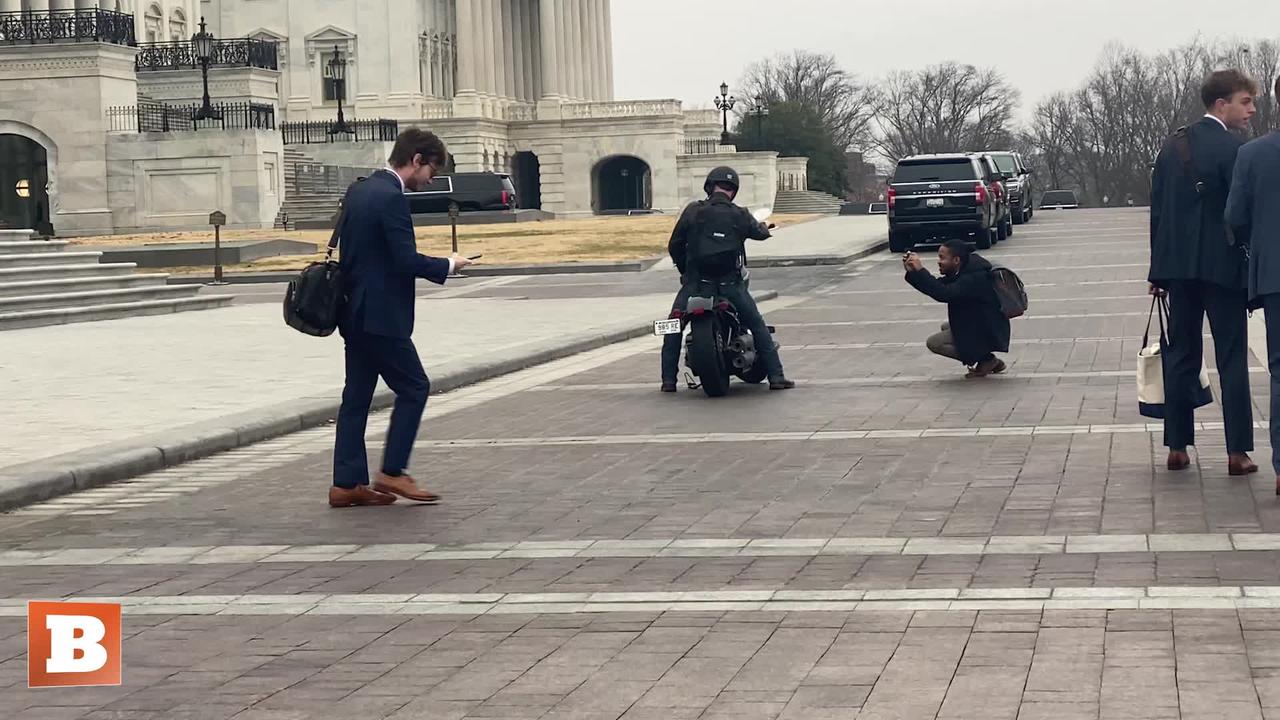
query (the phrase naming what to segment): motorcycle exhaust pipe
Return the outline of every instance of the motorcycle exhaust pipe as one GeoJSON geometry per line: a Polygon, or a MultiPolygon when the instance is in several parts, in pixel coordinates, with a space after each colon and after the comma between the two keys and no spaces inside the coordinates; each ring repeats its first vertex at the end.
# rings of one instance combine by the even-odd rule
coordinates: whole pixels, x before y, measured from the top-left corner
{"type": "Polygon", "coordinates": [[[756,356],[752,351],[735,356],[731,361],[736,370],[747,370],[755,364],[756,356]]]}

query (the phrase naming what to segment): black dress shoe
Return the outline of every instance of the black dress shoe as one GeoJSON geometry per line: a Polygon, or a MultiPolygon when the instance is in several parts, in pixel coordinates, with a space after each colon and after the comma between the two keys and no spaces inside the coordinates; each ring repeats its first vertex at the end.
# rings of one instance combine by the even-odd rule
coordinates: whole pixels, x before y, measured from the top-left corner
{"type": "Polygon", "coordinates": [[[673,393],[677,392],[677,383],[673,380],[669,381],[663,380],[661,387],[661,392],[666,393],[673,393]]]}
{"type": "Polygon", "coordinates": [[[769,383],[770,390],[786,390],[795,388],[797,384],[793,381],[788,379],[784,376],[780,376],[775,378],[770,378],[769,383]]]}

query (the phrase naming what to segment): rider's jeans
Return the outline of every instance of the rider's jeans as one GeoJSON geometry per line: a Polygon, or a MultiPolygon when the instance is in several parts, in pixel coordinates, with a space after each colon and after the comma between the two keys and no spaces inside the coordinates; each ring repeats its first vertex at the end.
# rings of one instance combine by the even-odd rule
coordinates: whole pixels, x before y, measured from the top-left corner
{"type": "MultiPolygon", "coordinates": [[[[783,370],[779,355],[765,321],[744,283],[733,283],[720,286],[719,293],[736,308],[741,322],[752,334],[757,352],[770,378],[783,376],[783,370]]],[[[677,379],[679,359],[683,334],[672,334],[664,337],[661,360],[663,381],[677,379]]],[[[689,297],[696,289],[696,282],[682,286],[673,304],[673,311],[684,311],[689,297]]]]}

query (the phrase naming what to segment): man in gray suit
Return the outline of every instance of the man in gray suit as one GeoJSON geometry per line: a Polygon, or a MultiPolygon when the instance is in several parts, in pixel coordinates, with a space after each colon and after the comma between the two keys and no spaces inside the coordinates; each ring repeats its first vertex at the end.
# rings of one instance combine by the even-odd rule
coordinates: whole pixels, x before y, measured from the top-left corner
{"type": "MultiPolygon", "coordinates": [[[[1239,152],[1225,213],[1227,222],[1233,229],[1237,242],[1246,244],[1250,249],[1248,268],[1248,287],[1250,307],[1264,307],[1266,326],[1269,370],[1271,378],[1270,435],[1272,450],[1272,463],[1277,475],[1276,493],[1280,496],[1280,132],[1274,132],[1243,146],[1239,152]]],[[[1280,79],[1276,79],[1276,97],[1280,102],[1280,79]]]]}

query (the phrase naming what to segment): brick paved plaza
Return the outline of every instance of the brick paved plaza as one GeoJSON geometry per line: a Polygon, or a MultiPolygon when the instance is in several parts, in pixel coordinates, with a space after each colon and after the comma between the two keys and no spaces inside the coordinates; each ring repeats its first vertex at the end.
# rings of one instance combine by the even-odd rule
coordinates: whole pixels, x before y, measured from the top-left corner
{"type": "MultiPolygon", "coordinates": [[[[441,506],[330,510],[326,505],[332,429],[317,428],[0,515],[0,719],[290,720],[307,718],[733,720],[1280,718],[1280,509],[1270,473],[1229,479],[1218,406],[1200,412],[1198,463],[1185,473],[1165,472],[1159,428],[1137,415],[1133,368],[1146,316],[1146,213],[1121,210],[1043,213],[986,256],[1015,268],[1030,287],[1032,312],[1016,322],[1008,376],[975,381],[925,351],[922,340],[944,319],[945,309],[906,287],[897,258],[885,253],[843,266],[758,270],[752,287],[782,291],[765,309],[799,389],[782,394],[738,384],[725,399],[657,393],[657,339],[647,337],[602,348],[433,398],[415,459],[415,475],[446,498],[441,506]],[[124,684],[119,688],[27,690],[26,600],[99,598],[124,603],[124,684]]],[[[479,297],[592,296],[591,279],[533,278],[488,287],[479,297]]],[[[1252,357],[1258,463],[1267,468],[1267,381],[1262,358],[1252,357]]],[[[646,274],[635,294],[659,291],[674,278],[646,274]]],[[[381,414],[369,426],[374,439],[387,423],[381,414]]],[[[419,343],[430,370],[433,348],[419,343]]]]}

